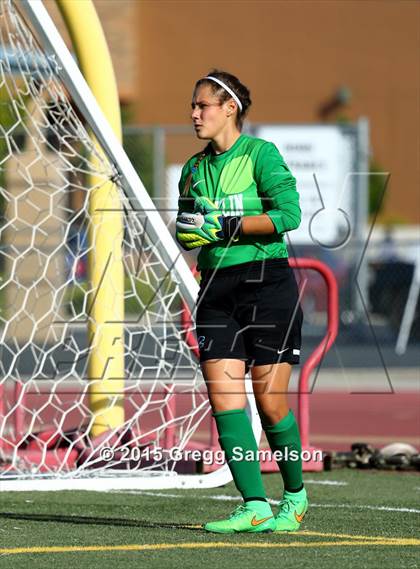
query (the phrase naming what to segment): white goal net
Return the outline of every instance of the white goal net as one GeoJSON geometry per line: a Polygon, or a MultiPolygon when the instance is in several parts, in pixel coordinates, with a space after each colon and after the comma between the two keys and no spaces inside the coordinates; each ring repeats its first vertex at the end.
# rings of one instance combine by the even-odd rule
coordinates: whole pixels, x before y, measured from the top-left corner
{"type": "MultiPolygon", "coordinates": [[[[184,298],[191,307],[197,285],[177,248],[118,144],[113,139],[64,44],[55,38],[56,29],[44,30],[56,52],[39,37],[40,21],[27,23],[27,14],[20,14],[11,0],[0,1],[0,237],[0,478],[1,484],[18,481],[22,487],[33,488],[39,482],[62,487],[97,487],[99,477],[103,487],[160,487],[179,484],[183,473],[195,470],[188,461],[175,457],[171,449],[204,449],[209,444],[210,416],[207,396],[198,372],[194,352],[185,340],[189,331],[181,324],[184,298]],[[94,236],[116,214],[122,218],[122,249],[123,285],[118,288],[111,279],[103,309],[110,309],[103,329],[112,324],[113,305],[119,294],[124,296],[125,317],[120,324],[123,334],[114,341],[122,344],[123,377],[109,376],[107,357],[102,362],[102,372],[92,377],[92,358],[102,333],[92,308],[101,296],[89,278],[103,246],[94,236]],[[98,222],[89,202],[93,193],[109,188],[119,197],[118,211],[103,212],[98,222]],[[91,325],[97,326],[94,336],[89,331],[91,325]]],[[[226,468],[220,469],[218,482],[226,480],[226,468]]],[[[214,478],[216,472],[192,479],[214,478]]]]}

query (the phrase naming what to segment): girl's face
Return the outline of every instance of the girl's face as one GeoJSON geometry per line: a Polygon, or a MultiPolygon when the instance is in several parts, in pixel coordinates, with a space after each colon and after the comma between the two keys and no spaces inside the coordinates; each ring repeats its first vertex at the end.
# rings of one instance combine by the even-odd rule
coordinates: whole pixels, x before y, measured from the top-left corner
{"type": "Polygon", "coordinates": [[[221,104],[218,97],[213,94],[209,85],[202,85],[193,94],[191,117],[196,134],[199,139],[215,139],[219,133],[221,133],[228,123],[228,117],[232,115],[233,111],[231,107],[236,105],[231,100],[221,104]]]}

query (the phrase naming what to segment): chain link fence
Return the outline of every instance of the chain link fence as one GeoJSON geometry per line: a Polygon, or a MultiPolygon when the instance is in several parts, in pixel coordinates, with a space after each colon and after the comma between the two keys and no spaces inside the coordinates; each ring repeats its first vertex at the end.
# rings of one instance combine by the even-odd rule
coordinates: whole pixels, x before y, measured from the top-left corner
{"type": "MultiPolygon", "coordinates": [[[[368,218],[369,189],[381,193],[379,201],[385,196],[388,172],[369,172],[369,146],[367,121],[353,125],[344,125],[339,129],[349,147],[347,184],[342,190],[346,194],[343,209],[348,211],[352,226],[350,238],[338,246],[324,246],[318,242],[294,242],[293,232],[289,238],[289,252],[293,256],[315,258],[325,263],[333,270],[338,282],[340,294],[340,333],[335,355],[331,354],[328,359],[346,360],[349,365],[358,365],[358,346],[364,346],[364,363],[371,361],[371,366],[394,365],[413,365],[418,358],[415,344],[420,335],[420,314],[417,300],[411,311],[410,331],[404,349],[404,356],[395,354],[395,345],[400,334],[410,288],[413,284],[416,271],[416,252],[419,248],[419,231],[395,228],[394,232],[375,226],[374,213],[368,218]]],[[[202,149],[204,142],[197,140],[189,125],[169,126],[130,126],[124,128],[124,147],[140,175],[156,206],[172,228],[177,209],[177,184],[181,168],[187,158],[202,149]]],[[[315,343],[325,328],[325,291],[321,278],[310,273],[298,276],[306,281],[303,305],[305,316],[305,333],[310,346],[315,343]]],[[[256,135],[266,126],[247,123],[245,132],[256,135]]],[[[192,265],[196,255],[187,253],[192,265]]],[[[294,174],[293,164],[289,164],[294,174]]]]}

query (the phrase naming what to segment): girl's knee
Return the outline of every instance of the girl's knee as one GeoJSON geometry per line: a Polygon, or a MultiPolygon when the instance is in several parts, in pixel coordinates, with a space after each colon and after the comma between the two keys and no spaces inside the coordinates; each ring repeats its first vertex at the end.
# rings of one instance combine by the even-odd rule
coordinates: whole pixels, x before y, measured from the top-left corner
{"type": "Polygon", "coordinates": [[[275,425],[285,417],[289,414],[289,407],[287,403],[279,405],[267,404],[258,406],[259,413],[263,424],[268,425],[275,425]]]}

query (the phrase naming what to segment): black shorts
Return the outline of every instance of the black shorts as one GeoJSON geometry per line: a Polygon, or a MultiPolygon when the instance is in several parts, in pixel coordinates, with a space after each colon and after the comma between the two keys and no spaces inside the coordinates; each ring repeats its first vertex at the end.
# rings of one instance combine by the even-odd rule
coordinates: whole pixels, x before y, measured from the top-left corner
{"type": "Polygon", "coordinates": [[[277,259],[243,264],[216,270],[208,270],[203,272],[197,304],[196,325],[201,362],[212,359],[239,359],[246,361],[247,367],[285,362],[292,364],[299,364],[301,344],[302,311],[299,302],[298,290],[294,274],[286,259],[277,259]]]}

